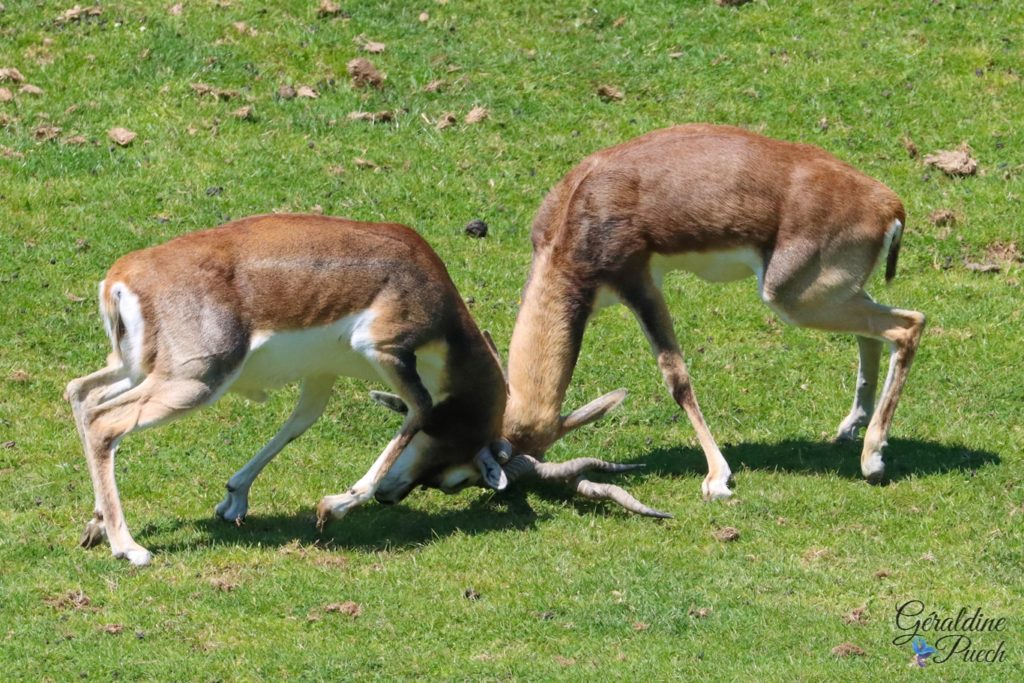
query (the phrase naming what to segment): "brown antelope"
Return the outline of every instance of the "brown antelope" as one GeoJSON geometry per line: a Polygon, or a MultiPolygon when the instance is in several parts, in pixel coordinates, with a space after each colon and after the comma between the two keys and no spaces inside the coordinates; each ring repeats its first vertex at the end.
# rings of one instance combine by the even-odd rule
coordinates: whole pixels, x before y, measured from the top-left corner
{"type": "MultiPolygon", "coordinates": [[[[890,189],[815,146],[774,140],[730,126],[684,125],[653,132],[588,156],[547,194],[532,225],[533,260],[511,341],[508,374],[510,393],[502,431],[515,450],[540,455],[579,421],[558,415],[578,357],[585,326],[596,308],[618,301],[625,303],[640,321],[670,392],[692,423],[709,467],[701,488],[705,499],[729,497],[730,469],[709,430],[698,406],[660,287],[666,271],[682,268],[715,283],[755,275],[762,300],[787,323],[857,335],[860,361],[853,408],[839,426],[837,439],[855,439],[863,426],[867,427],[861,458],[862,474],[872,481],[883,475],[882,453],[894,413],[926,321],[922,313],[879,305],[864,290],[865,282],[884,256],[886,282],[894,276],[905,216],[901,201],[890,189]],[[877,412],[874,408],[883,341],[891,347],[888,373],[877,412]]],[[[591,422],[619,404],[625,393],[620,391],[599,398],[573,415],[585,413],[591,422]]]]}
{"type": "MultiPolygon", "coordinates": [[[[224,520],[237,521],[247,514],[249,490],[255,478],[286,444],[300,436],[322,414],[337,375],[385,381],[398,395],[382,395],[400,403],[406,419],[367,473],[343,494],[325,496],[316,508],[319,523],[339,517],[373,497],[386,504],[402,500],[417,484],[453,493],[473,483],[502,490],[510,480],[498,461],[507,462],[510,448],[499,439],[506,398],[505,380],[491,344],[477,328],[440,259],[416,232],[402,225],[363,223],[312,215],[267,215],[243,219],[123,256],[112,266],[99,288],[101,317],[113,348],[106,368],[68,383],[67,391],[93,483],[96,506],[80,543],[88,548],[107,537],[114,555],[138,565],[148,564],[152,555],[129,534],[115,482],[113,457],[121,439],[130,432],[162,424],[213,402],[229,390],[260,401],[267,390],[301,379],[301,398],[288,420],[268,444],[228,480],[226,497],[215,510],[224,520]]],[[[630,467],[581,458],[555,467],[521,456],[508,464],[513,475],[531,472],[542,477],[577,480],[587,468],[619,472],[630,467]]],[[[576,485],[583,495],[614,500],[641,514],[655,514],[617,487],[576,485]]]]}

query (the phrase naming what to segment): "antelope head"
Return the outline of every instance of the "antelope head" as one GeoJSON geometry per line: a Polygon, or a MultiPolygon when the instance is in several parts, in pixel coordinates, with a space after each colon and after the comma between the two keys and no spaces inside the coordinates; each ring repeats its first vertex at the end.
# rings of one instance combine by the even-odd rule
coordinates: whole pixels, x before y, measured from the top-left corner
{"type": "MultiPolygon", "coordinates": [[[[509,481],[495,453],[495,448],[484,431],[469,424],[474,419],[472,408],[466,407],[462,410],[446,410],[444,403],[438,405],[422,429],[414,438],[382,480],[375,493],[376,500],[384,504],[392,504],[402,501],[415,487],[436,488],[448,494],[453,494],[473,485],[499,490],[505,489],[509,481]],[[461,428],[445,424],[447,415],[460,415],[461,428]]],[[[408,407],[400,397],[392,393],[371,391],[370,395],[375,401],[401,415],[407,415],[408,407]]],[[[487,416],[479,415],[480,422],[487,416]]]]}
{"type": "MultiPolygon", "coordinates": [[[[541,459],[546,448],[569,432],[597,420],[622,403],[627,393],[625,389],[619,389],[603,396],[561,418],[552,438],[541,446],[536,457],[504,437],[496,439],[478,452],[470,463],[447,460],[448,464],[439,464],[419,478],[418,483],[426,488],[437,488],[448,494],[456,493],[470,486],[488,487],[499,491],[518,481],[536,480],[567,483],[582,497],[597,500],[609,500],[636,514],[658,518],[672,518],[669,514],[647,507],[621,487],[611,484],[592,482],[585,477],[589,471],[619,473],[641,468],[642,464],[620,464],[589,457],[576,458],[562,463],[548,463],[541,459]]],[[[392,503],[405,497],[412,488],[390,482],[386,477],[377,493],[379,502],[392,503]]],[[[401,415],[407,410],[401,398],[391,393],[373,391],[370,398],[401,415]]],[[[500,356],[490,334],[485,331],[484,336],[495,359],[501,364],[500,356]]],[[[439,453],[429,461],[436,463],[447,462],[439,453]]]]}

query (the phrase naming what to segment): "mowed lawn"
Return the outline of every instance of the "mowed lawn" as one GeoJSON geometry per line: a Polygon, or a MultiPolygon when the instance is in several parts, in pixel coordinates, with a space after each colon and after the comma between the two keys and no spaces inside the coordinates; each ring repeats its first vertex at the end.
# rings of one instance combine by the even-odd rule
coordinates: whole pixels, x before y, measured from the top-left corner
{"type": "Polygon", "coordinates": [[[320,12],[317,1],[112,1],[74,11],[70,1],[3,0],[0,11],[0,70],[0,141],[0,678],[7,680],[661,680],[1020,680],[1024,666],[1024,462],[1021,250],[1024,246],[1024,12],[1018,2],[754,2],[732,9],[708,0],[628,2],[351,2],[320,12]],[[63,390],[68,381],[102,366],[108,346],[96,310],[96,285],[118,255],[255,212],[305,211],[410,224],[437,249],[478,321],[506,351],[530,257],[529,222],[546,190],[586,154],[653,129],[692,120],[725,123],[822,146],[894,188],[909,214],[897,280],[869,288],[879,301],[926,312],[930,321],[891,432],[887,486],[870,486],[859,477],[859,445],[829,443],[854,394],[857,353],[853,338],[785,327],[758,300],[754,280],[713,286],[681,273],[665,286],[704,412],[735,473],[734,500],[706,505],[698,496],[705,462],[689,424],[667,394],[637,324],[621,306],[600,312],[588,331],[567,408],[623,386],[629,400],[606,420],[574,434],[548,453],[553,460],[589,454],[649,466],[621,481],[644,502],[676,515],[666,523],[633,517],[612,506],[575,500],[559,487],[416,494],[391,509],[372,502],[318,535],[312,509],[322,495],[342,491],[364,473],[400,422],[368,399],[369,384],[341,380],[324,418],[271,465],[252,489],[250,516],[240,528],[213,519],[226,479],[274,434],[298,398],[293,386],[257,406],[235,396],[177,423],[124,440],[116,469],[130,529],[157,556],[141,571],[75,543],[93,507],[90,481],[63,390]],[[896,605],[911,599],[946,617],[963,608],[1006,620],[1002,632],[973,633],[975,649],[1005,645],[1001,663],[949,661],[912,669],[910,644],[896,646],[896,605]],[[979,162],[976,175],[955,179],[924,163],[923,156],[963,144],[979,162]],[[386,76],[381,88],[354,88],[345,63],[369,57],[386,76]],[[474,241],[462,229],[474,218],[489,223],[489,236],[474,241]],[[384,123],[350,119],[352,112],[391,112],[384,123]],[[107,136],[116,127],[137,135],[126,147],[107,136]],[[724,526],[740,531],[732,543],[714,538],[724,526]],[[475,124],[465,120],[474,106],[489,113],[475,124]]]}

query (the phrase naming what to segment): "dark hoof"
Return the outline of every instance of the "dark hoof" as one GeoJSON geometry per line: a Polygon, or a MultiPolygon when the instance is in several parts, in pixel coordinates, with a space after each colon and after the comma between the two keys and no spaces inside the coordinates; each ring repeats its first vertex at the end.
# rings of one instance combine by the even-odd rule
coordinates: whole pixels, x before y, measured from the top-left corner
{"type": "Polygon", "coordinates": [[[79,541],[79,546],[83,548],[91,548],[101,543],[104,539],[104,532],[103,527],[94,520],[91,520],[86,526],[79,541]]]}
{"type": "Polygon", "coordinates": [[[872,474],[865,477],[865,479],[869,484],[874,485],[883,485],[886,481],[885,474],[884,470],[872,474]]]}

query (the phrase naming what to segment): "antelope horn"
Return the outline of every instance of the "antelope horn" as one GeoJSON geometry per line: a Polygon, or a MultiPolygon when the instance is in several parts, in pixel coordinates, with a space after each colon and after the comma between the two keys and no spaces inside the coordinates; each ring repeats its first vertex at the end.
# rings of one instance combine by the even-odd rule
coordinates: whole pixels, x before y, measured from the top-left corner
{"type": "Polygon", "coordinates": [[[518,479],[537,474],[537,466],[541,463],[531,456],[524,454],[518,454],[511,458],[503,467],[510,484],[518,479]]]}
{"type": "Polygon", "coordinates": [[[527,474],[546,481],[565,481],[574,479],[589,470],[617,473],[642,468],[643,464],[627,464],[613,463],[594,458],[578,458],[560,463],[542,462],[527,454],[515,455],[505,466],[506,474],[511,479],[527,474]]]}
{"type": "Polygon", "coordinates": [[[633,513],[658,518],[672,518],[669,514],[645,506],[623,489],[616,485],[595,483],[583,478],[583,473],[589,470],[617,473],[642,468],[643,464],[627,464],[613,463],[594,458],[580,458],[560,463],[541,462],[527,454],[520,454],[515,456],[503,467],[510,484],[517,479],[531,476],[547,481],[572,481],[578,494],[589,499],[600,500],[611,500],[633,513]]]}
{"type": "Polygon", "coordinates": [[[663,519],[671,519],[673,515],[646,506],[621,487],[612,484],[596,483],[579,477],[576,481],[576,492],[586,498],[597,500],[611,500],[631,512],[645,516],[663,519]]]}

